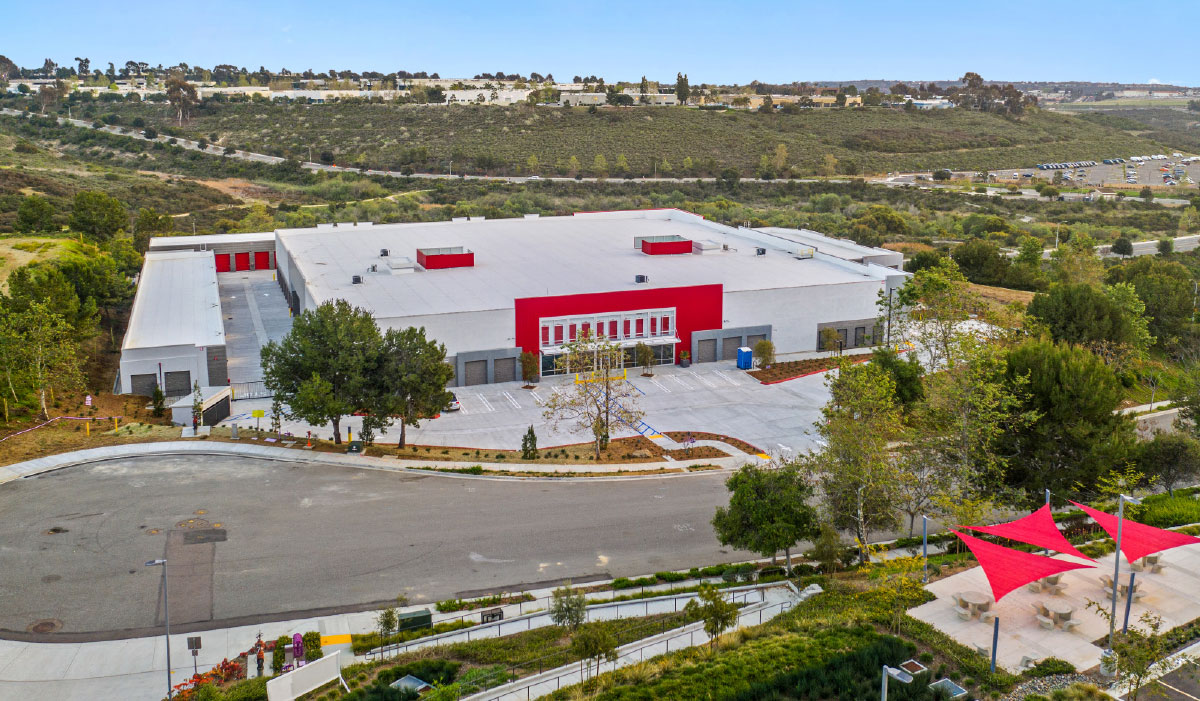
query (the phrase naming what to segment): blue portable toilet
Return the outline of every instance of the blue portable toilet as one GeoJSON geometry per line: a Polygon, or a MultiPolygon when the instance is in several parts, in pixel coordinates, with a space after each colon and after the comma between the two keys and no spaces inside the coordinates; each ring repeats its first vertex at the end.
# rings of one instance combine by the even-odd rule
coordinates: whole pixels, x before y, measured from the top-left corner
{"type": "Polygon", "coordinates": [[[753,350],[749,347],[744,346],[737,349],[737,368],[743,370],[749,370],[753,368],[753,350]]]}

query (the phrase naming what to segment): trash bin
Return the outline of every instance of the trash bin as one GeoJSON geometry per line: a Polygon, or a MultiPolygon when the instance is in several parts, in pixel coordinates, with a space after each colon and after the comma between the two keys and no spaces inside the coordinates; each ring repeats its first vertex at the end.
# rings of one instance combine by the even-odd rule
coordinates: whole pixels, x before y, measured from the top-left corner
{"type": "Polygon", "coordinates": [[[753,368],[753,350],[749,347],[744,346],[737,349],[737,368],[743,370],[749,370],[753,368]]]}

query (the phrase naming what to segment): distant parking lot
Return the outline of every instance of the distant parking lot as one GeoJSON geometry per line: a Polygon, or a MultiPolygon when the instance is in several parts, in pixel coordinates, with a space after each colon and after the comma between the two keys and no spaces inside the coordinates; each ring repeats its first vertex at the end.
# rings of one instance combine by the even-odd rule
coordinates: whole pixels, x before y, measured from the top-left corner
{"type": "Polygon", "coordinates": [[[1194,192],[1196,185],[1200,180],[1200,162],[1181,164],[1179,158],[1169,158],[1164,161],[1155,161],[1135,163],[1128,160],[1123,164],[1104,164],[1100,162],[1096,165],[1076,169],[1040,170],[1035,167],[992,171],[992,174],[1002,181],[1014,181],[1013,173],[1018,174],[1015,180],[1028,182],[1033,178],[1052,180],[1056,172],[1072,178],[1065,182],[1065,186],[1093,186],[1116,185],[1120,186],[1163,185],[1161,168],[1168,167],[1173,176],[1176,166],[1183,167],[1184,177],[1177,179],[1177,188],[1182,192],[1190,189],[1194,192]],[[1127,182],[1127,176],[1132,176],[1134,183],[1127,182]],[[1084,171],[1081,179],[1077,174],[1078,170],[1084,171]],[[1188,183],[1184,178],[1191,178],[1192,183],[1188,183]]]}

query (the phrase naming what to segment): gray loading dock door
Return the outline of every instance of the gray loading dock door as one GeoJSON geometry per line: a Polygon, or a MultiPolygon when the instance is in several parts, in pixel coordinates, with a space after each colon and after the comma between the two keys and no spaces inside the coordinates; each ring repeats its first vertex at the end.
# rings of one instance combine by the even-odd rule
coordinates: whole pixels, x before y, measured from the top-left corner
{"type": "Polygon", "coordinates": [[[698,340],[697,347],[697,356],[695,360],[699,363],[716,361],[716,339],[698,340]]]}
{"type": "Polygon", "coordinates": [[[167,396],[176,397],[192,393],[193,388],[189,371],[178,371],[176,372],[164,372],[165,377],[164,380],[165,387],[164,391],[167,396]]]}
{"type": "Polygon", "coordinates": [[[518,379],[516,370],[517,362],[517,358],[502,358],[494,360],[494,381],[498,383],[514,381],[518,379]]]}
{"type": "Polygon", "coordinates": [[[729,337],[722,339],[721,360],[736,360],[737,356],[737,351],[741,343],[741,337],[729,337]]]}
{"type": "Polygon", "coordinates": [[[756,335],[751,335],[747,337],[747,346],[753,349],[759,341],[766,340],[766,335],[760,334],[756,335]]]}
{"type": "Polygon", "coordinates": [[[157,378],[155,374],[139,374],[130,376],[131,388],[131,394],[149,397],[153,395],[154,390],[157,386],[157,378]]]}
{"type": "Polygon", "coordinates": [[[464,363],[464,378],[463,385],[475,385],[487,383],[487,360],[478,360],[476,361],[469,361],[464,363]]]}

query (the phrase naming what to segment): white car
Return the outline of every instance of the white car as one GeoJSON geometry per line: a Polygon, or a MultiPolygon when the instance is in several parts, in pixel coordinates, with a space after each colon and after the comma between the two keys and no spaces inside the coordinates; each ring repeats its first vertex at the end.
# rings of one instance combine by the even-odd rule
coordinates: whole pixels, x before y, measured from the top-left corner
{"type": "Polygon", "coordinates": [[[531,175],[526,178],[526,181],[538,181],[542,178],[538,175],[531,175]]]}

